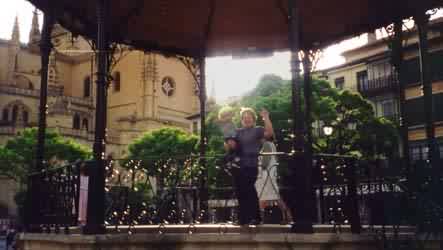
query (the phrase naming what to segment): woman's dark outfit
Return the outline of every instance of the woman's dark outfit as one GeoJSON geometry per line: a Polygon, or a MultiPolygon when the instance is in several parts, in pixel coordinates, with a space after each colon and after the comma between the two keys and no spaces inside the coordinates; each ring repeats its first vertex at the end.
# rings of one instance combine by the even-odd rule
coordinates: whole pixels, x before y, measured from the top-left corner
{"type": "Polygon", "coordinates": [[[257,179],[258,169],[258,157],[264,135],[264,127],[253,127],[251,128],[241,128],[237,130],[237,140],[240,145],[240,150],[239,154],[240,158],[240,168],[236,168],[232,169],[232,173],[234,180],[234,186],[238,197],[239,207],[239,224],[243,225],[246,224],[259,224],[261,220],[260,217],[259,202],[257,192],[255,188],[255,183],[257,179]]]}

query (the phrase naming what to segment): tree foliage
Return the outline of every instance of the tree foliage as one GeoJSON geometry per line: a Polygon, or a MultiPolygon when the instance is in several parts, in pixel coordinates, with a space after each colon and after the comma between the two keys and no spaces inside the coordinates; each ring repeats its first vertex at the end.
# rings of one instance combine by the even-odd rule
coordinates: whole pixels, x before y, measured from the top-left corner
{"type": "MultiPolygon", "coordinates": [[[[331,87],[329,83],[323,80],[313,79],[312,84],[311,112],[314,140],[313,145],[315,151],[320,153],[353,154],[366,157],[391,156],[397,152],[395,146],[398,140],[396,124],[386,118],[376,117],[371,104],[358,94],[347,90],[341,91],[331,87]],[[327,137],[321,132],[324,125],[332,126],[333,134],[327,137]]],[[[276,140],[279,145],[279,150],[285,151],[290,149],[290,136],[292,128],[293,111],[291,100],[292,96],[291,83],[275,75],[265,75],[261,79],[256,88],[233,106],[238,109],[242,106],[251,107],[258,111],[264,108],[270,111],[276,136],[276,140]]],[[[235,118],[238,124],[239,118],[235,118]]],[[[304,99],[302,95],[302,104],[304,99]]]]}
{"type": "MultiPolygon", "coordinates": [[[[1,163],[0,168],[0,175],[4,175],[22,183],[26,181],[27,174],[32,170],[35,163],[35,158],[37,142],[37,128],[30,128],[22,131],[14,138],[7,141],[6,145],[0,148],[0,159],[1,163]]],[[[73,162],[80,159],[86,159],[90,158],[92,154],[88,148],[70,139],[66,139],[56,132],[50,131],[46,131],[45,138],[45,150],[44,159],[49,165],[54,164],[59,164],[62,162],[73,162]]]]}
{"type": "Polygon", "coordinates": [[[195,153],[198,142],[198,137],[194,135],[177,128],[172,128],[168,127],[147,132],[143,136],[136,140],[128,146],[129,154],[127,158],[135,160],[141,160],[143,167],[152,175],[160,173],[163,166],[173,160],[184,161],[184,159],[195,153]]]}

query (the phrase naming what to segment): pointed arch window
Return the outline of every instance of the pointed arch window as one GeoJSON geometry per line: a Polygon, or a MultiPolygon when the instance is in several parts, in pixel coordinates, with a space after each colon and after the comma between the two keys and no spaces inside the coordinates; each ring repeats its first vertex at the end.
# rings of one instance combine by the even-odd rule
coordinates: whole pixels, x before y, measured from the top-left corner
{"type": "Polygon", "coordinates": [[[80,116],[77,114],[75,114],[73,118],[73,129],[80,129],[80,116]]]}
{"type": "Polygon", "coordinates": [[[18,106],[16,105],[14,105],[12,109],[12,121],[15,122],[17,121],[18,115],[18,106]]]}
{"type": "Polygon", "coordinates": [[[90,97],[91,95],[91,79],[88,75],[84,80],[83,85],[83,89],[84,93],[83,96],[86,97],[90,97]]]}
{"type": "Polygon", "coordinates": [[[85,117],[82,121],[82,129],[83,129],[87,131],[88,131],[88,119],[86,118],[85,117]]]}
{"type": "Polygon", "coordinates": [[[4,121],[8,121],[9,119],[9,111],[6,107],[4,110],[3,108],[2,116],[2,120],[4,121]]]}
{"type": "Polygon", "coordinates": [[[49,84],[55,84],[56,82],[56,71],[54,67],[50,67],[48,71],[48,80],[49,84]]]}
{"type": "Polygon", "coordinates": [[[113,77],[114,85],[114,92],[119,92],[121,88],[121,74],[118,70],[117,72],[115,72],[113,77]]]}
{"type": "Polygon", "coordinates": [[[26,110],[22,112],[22,117],[24,124],[28,124],[29,120],[29,115],[28,110],[27,112],[26,110]]]}

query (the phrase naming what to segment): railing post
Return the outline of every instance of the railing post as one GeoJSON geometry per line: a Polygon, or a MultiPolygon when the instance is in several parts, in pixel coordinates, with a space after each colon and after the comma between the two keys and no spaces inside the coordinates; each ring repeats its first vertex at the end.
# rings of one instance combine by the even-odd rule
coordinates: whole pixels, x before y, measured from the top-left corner
{"type": "Polygon", "coordinates": [[[349,217],[351,228],[351,232],[358,235],[361,231],[361,224],[359,212],[358,198],[357,185],[357,179],[355,162],[353,159],[346,162],[346,174],[348,194],[349,209],[350,213],[349,212],[349,217]]]}
{"type": "Polygon", "coordinates": [[[98,67],[96,87],[97,91],[96,96],[96,103],[95,136],[93,148],[94,164],[88,168],[90,174],[89,181],[87,215],[86,224],[83,230],[84,234],[102,234],[106,232],[104,215],[105,211],[105,145],[106,123],[106,99],[108,68],[109,70],[107,57],[108,53],[109,45],[107,37],[107,27],[108,0],[97,0],[97,31],[98,67]]]}

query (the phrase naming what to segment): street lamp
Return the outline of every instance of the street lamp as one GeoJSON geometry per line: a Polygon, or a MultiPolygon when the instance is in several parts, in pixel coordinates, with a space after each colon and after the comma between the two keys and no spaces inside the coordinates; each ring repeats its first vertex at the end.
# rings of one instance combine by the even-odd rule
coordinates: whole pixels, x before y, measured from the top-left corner
{"type": "Polygon", "coordinates": [[[333,127],[329,126],[324,126],[323,129],[324,134],[327,136],[328,136],[332,135],[333,131],[333,127]]]}
{"type": "Polygon", "coordinates": [[[330,126],[327,125],[323,127],[323,132],[325,136],[326,134],[326,152],[330,151],[329,150],[329,138],[332,134],[333,132],[333,128],[334,127],[330,126]]]}

